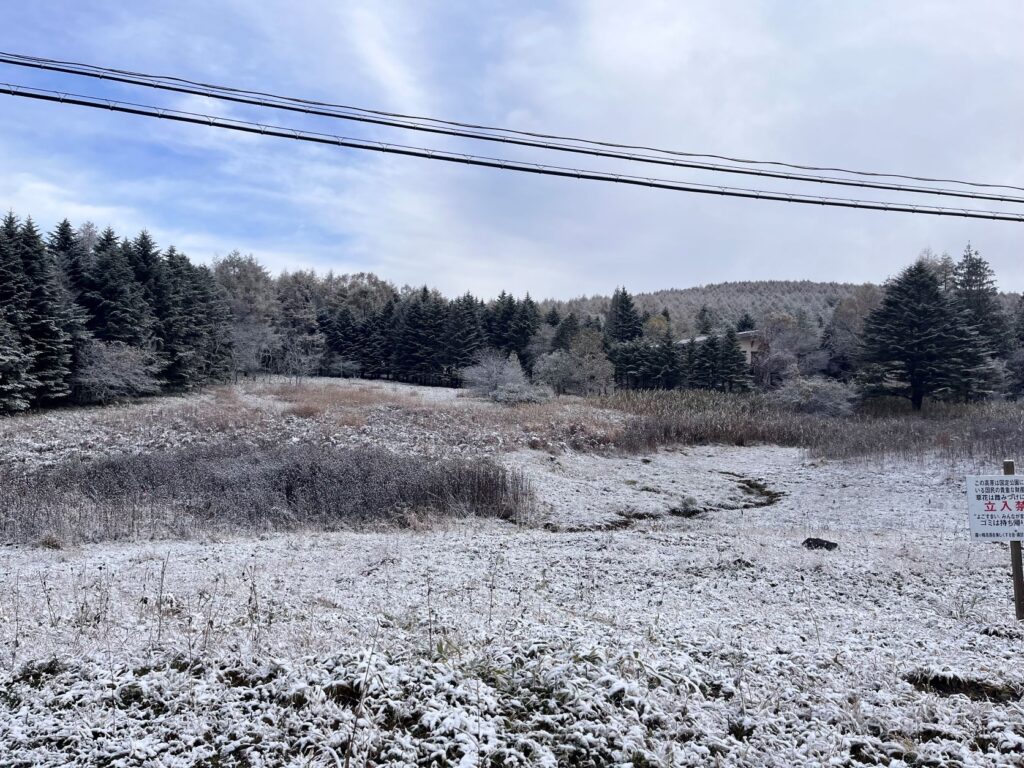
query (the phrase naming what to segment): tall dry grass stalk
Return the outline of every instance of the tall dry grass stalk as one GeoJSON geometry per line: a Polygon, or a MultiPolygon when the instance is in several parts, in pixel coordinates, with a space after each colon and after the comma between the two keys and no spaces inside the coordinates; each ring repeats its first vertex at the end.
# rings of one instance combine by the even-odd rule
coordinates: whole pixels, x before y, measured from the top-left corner
{"type": "Polygon", "coordinates": [[[100,461],[68,463],[51,470],[23,473],[12,468],[0,468],[0,542],[81,541],[186,536],[205,531],[254,531],[306,528],[328,529],[370,525],[410,526],[424,518],[478,515],[513,521],[524,519],[532,509],[533,495],[524,475],[485,458],[462,460],[404,456],[373,448],[340,449],[321,445],[298,445],[259,448],[234,444],[221,444],[166,452],[119,456],[100,461]]]}
{"type": "Polygon", "coordinates": [[[814,455],[830,458],[885,457],[918,459],[932,454],[952,462],[980,459],[995,461],[1007,456],[1024,455],[1024,407],[1017,403],[996,401],[970,404],[933,403],[921,414],[910,413],[897,403],[873,403],[847,418],[793,412],[764,395],[756,393],[742,395],[708,391],[680,390],[676,391],[623,391],[603,399],[604,406],[628,413],[631,417],[611,441],[615,447],[632,452],[650,451],[664,445],[716,443],[734,445],[769,444],[806,448],[814,455]]]}

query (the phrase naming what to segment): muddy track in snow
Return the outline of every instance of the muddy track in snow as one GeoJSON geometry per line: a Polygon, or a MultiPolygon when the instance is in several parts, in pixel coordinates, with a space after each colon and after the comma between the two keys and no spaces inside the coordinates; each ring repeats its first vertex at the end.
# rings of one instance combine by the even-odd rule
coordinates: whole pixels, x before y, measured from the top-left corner
{"type": "Polygon", "coordinates": [[[543,527],[549,531],[562,533],[603,532],[626,530],[635,527],[638,522],[673,517],[691,519],[710,513],[728,511],[739,511],[769,507],[777,503],[786,496],[785,492],[774,489],[760,479],[745,476],[735,472],[720,470],[719,473],[733,480],[746,499],[742,504],[728,506],[720,506],[712,505],[700,507],[678,506],[670,506],[662,513],[647,512],[629,509],[615,513],[615,517],[609,520],[578,526],[566,526],[551,522],[546,523],[543,527]]]}

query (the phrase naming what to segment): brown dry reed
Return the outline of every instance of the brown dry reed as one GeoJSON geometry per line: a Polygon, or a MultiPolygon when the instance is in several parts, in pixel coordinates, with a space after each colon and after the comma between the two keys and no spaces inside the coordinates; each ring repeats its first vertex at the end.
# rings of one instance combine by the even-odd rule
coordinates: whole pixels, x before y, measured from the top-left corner
{"type": "Polygon", "coordinates": [[[462,460],[404,456],[373,448],[341,449],[317,445],[258,448],[227,444],[140,455],[122,455],[98,461],[67,463],[53,469],[20,474],[11,467],[0,469],[0,541],[22,543],[47,541],[78,542],[189,536],[204,532],[231,532],[413,525],[426,518],[478,515],[513,521],[523,520],[532,509],[533,495],[524,475],[485,458],[462,460]]]}
{"type": "Polygon", "coordinates": [[[907,404],[895,399],[863,405],[854,416],[842,417],[797,413],[762,394],[734,394],[710,391],[682,390],[674,391],[623,391],[603,399],[603,405],[632,415],[611,442],[615,447],[630,452],[643,452],[674,444],[721,444],[736,445],[769,444],[806,448],[812,455],[828,458],[883,457],[909,459],[937,456],[950,462],[978,460],[997,462],[1006,457],[1024,457],[1024,404],[1006,401],[960,404],[936,402],[928,404],[922,413],[911,413],[907,404]]]}

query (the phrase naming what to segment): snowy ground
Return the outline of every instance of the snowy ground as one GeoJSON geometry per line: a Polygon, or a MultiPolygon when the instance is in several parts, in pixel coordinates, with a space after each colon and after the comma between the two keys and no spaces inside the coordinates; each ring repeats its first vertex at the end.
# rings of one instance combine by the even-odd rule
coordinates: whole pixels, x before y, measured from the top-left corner
{"type": "MultiPolygon", "coordinates": [[[[458,765],[987,766],[1024,764],[1024,629],[1012,620],[1007,549],[967,542],[961,467],[807,461],[794,449],[692,447],[639,458],[531,450],[508,424],[488,429],[467,416],[464,436],[438,443],[454,448],[492,434],[509,450],[503,459],[528,471],[543,503],[531,527],[472,520],[429,531],[299,534],[223,540],[92,545],[58,550],[8,546],[0,562],[0,765],[345,765],[458,765]],[[836,551],[808,551],[800,543],[810,535],[839,542],[836,551]]],[[[451,396],[441,407],[487,410],[451,396]]]]}

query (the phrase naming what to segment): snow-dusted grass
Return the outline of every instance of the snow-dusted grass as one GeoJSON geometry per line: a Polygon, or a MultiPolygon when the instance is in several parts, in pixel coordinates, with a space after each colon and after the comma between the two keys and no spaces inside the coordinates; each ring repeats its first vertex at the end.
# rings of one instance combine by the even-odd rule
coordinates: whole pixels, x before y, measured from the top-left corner
{"type": "Polygon", "coordinates": [[[564,450],[572,423],[593,445],[626,423],[579,400],[545,404],[521,415],[450,393],[431,403],[328,405],[320,415],[286,415],[295,403],[265,390],[275,382],[195,398],[154,401],[124,410],[43,414],[40,422],[0,422],[19,467],[41,469],[88,443],[88,452],[151,450],[162,442],[200,445],[228,439],[246,447],[294,441],[341,445],[375,442],[399,452],[444,456],[488,454],[526,473],[541,503],[537,525],[517,526],[485,518],[447,519],[428,529],[195,535],[187,540],[3,548],[0,558],[0,764],[22,766],[361,765],[968,766],[1015,766],[1024,761],[1024,628],[1013,621],[1007,547],[967,541],[962,478],[967,470],[998,468],[922,456],[844,461],[810,458],[798,448],[697,446],[624,456],[564,450]],[[836,541],[836,551],[809,551],[800,544],[809,535],[836,541]],[[365,426],[327,426],[335,417],[367,415],[365,426]],[[204,430],[215,411],[229,420],[204,430]],[[132,438],[121,442],[116,419],[132,438]]]}
{"type": "Polygon", "coordinates": [[[435,517],[475,515],[517,521],[527,518],[533,510],[533,496],[521,472],[501,466],[489,457],[454,459],[429,458],[364,447],[350,448],[289,444],[279,447],[257,447],[226,444],[143,454],[126,454],[26,473],[0,466],[0,541],[59,543],[192,536],[203,533],[235,531],[253,534],[270,530],[328,530],[346,527],[396,525],[404,528],[435,517]]]}
{"type": "Polygon", "coordinates": [[[832,458],[880,457],[905,458],[941,457],[944,461],[962,461],[982,458],[994,462],[1008,456],[1024,454],[1024,408],[1017,402],[998,401],[964,404],[929,402],[923,413],[910,413],[902,401],[864,404],[853,416],[831,416],[791,407],[769,395],[755,393],[739,395],[713,391],[679,390],[671,391],[621,391],[600,401],[608,407],[634,415],[611,442],[617,447],[636,452],[653,450],[665,445],[720,444],[740,445],[771,444],[800,447],[820,456],[832,458]]]}

